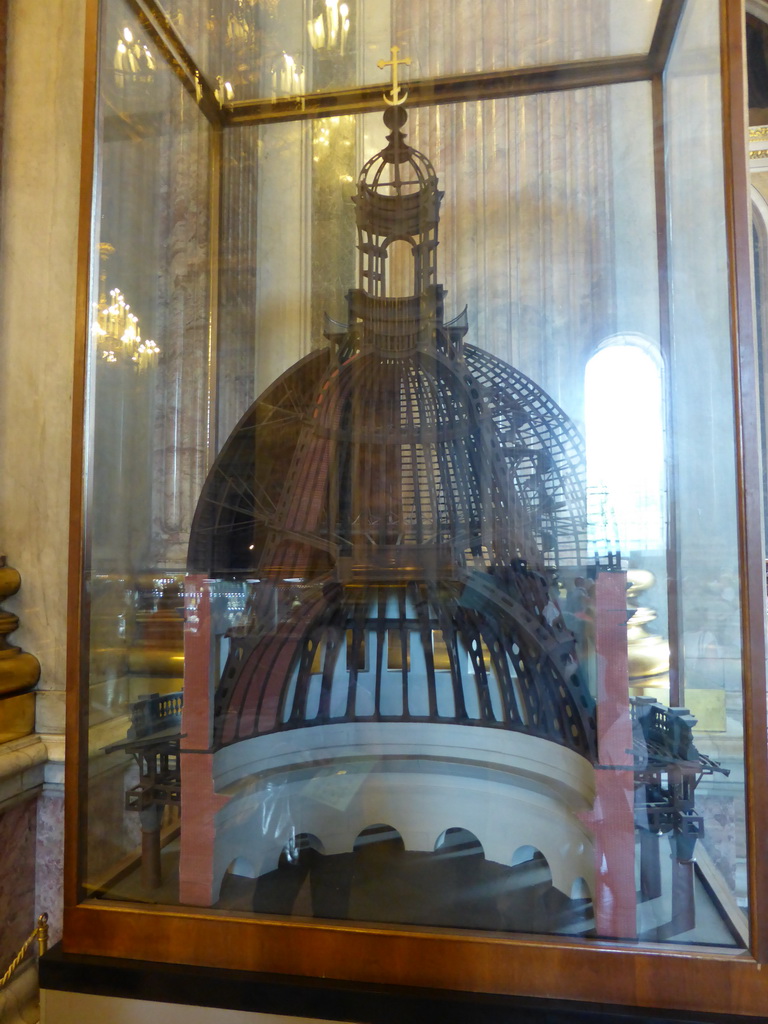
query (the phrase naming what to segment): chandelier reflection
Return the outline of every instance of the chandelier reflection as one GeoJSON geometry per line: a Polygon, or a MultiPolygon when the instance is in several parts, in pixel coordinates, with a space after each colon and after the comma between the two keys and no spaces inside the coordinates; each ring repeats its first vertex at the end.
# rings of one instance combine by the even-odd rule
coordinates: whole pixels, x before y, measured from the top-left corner
{"type": "MultiPolygon", "coordinates": [[[[226,37],[229,44],[245,42],[251,44],[255,41],[259,33],[263,16],[274,17],[278,4],[278,0],[236,0],[230,11],[226,15],[226,37]]],[[[212,13],[209,17],[209,29],[216,30],[216,20],[212,13]]]]}
{"type": "Polygon", "coordinates": [[[309,20],[307,24],[311,47],[316,51],[324,51],[330,53],[345,54],[350,27],[350,9],[348,3],[335,0],[325,0],[323,8],[317,16],[309,20]]]}
{"type": "Polygon", "coordinates": [[[155,67],[155,60],[147,45],[135,36],[130,28],[125,25],[116,44],[113,60],[113,66],[116,84],[120,87],[124,86],[127,81],[137,81],[148,82],[152,80],[155,67]]]}
{"type": "Polygon", "coordinates": [[[272,98],[290,96],[301,96],[305,91],[306,76],[304,67],[289,53],[283,52],[273,61],[270,71],[271,75],[272,98]]]}
{"type": "Polygon", "coordinates": [[[132,311],[119,288],[113,288],[110,292],[110,303],[106,306],[106,300],[100,301],[93,332],[96,339],[97,351],[101,361],[112,364],[120,363],[134,366],[137,370],[142,371],[156,364],[160,349],[153,339],[142,339],[138,317],[132,311]]]}

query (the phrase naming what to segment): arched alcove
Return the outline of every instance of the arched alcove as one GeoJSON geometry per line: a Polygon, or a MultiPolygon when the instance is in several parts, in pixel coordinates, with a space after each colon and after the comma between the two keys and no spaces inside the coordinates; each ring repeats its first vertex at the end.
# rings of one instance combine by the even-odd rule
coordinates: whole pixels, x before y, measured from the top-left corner
{"type": "Polygon", "coordinates": [[[611,550],[650,552],[662,551],[665,546],[666,503],[663,360],[657,345],[640,335],[625,333],[605,338],[588,360],[585,371],[585,424],[588,500],[588,542],[590,551],[604,554],[611,550]]]}

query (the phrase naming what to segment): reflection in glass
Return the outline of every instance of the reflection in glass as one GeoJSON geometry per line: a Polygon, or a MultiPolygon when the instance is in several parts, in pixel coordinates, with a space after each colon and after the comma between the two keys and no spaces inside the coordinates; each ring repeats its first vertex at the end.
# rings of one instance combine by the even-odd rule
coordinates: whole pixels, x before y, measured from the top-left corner
{"type": "Polygon", "coordinates": [[[659,352],[641,338],[621,337],[604,342],[587,363],[585,382],[586,433],[590,531],[589,550],[604,556],[610,550],[657,552],[665,547],[664,527],[666,516],[663,395],[661,365],[659,352]]]}
{"type": "Polygon", "coordinates": [[[365,0],[216,0],[202,6],[194,0],[164,0],[162,5],[172,25],[212,86],[229,83],[234,100],[266,99],[300,94],[331,90],[383,82],[376,62],[388,54],[392,42],[408,42],[413,63],[407,78],[422,79],[648,53],[662,0],[582,0],[564,32],[562,0],[482,0],[454,0],[436,15],[429,4],[400,0],[387,4],[365,0]]]}
{"type": "MultiPolygon", "coordinates": [[[[96,891],[117,863],[132,855],[140,841],[143,811],[129,797],[148,763],[112,746],[142,730],[144,699],[178,693],[183,687],[183,576],[188,530],[207,461],[208,257],[209,137],[192,98],[150,45],[142,27],[126,5],[113,1],[103,5],[102,34],[103,73],[100,78],[96,253],[92,266],[92,318],[90,342],[89,569],[86,585],[90,650],[87,707],[90,734],[87,886],[96,891]]],[[[161,822],[165,835],[178,829],[178,796],[171,800],[161,822]]]]}
{"type": "MultiPolygon", "coordinates": [[[[93,358],[90,773],[88,886],[97,896],[279,914],[724,945],[745,942],[738,876],[741,837],[740,670],[732,418],[727,388],[729,347],[718,209],[722,170],[715,160],[700,170],[712,248],[674,293],[663,363],[650,339],[661,336],[653,149],[650,92],[648,82],[418,109],[375,115],[305,119],[222,130],[217,318],[210,309],[209,138],[193,99],[164,68],[104,76],[99,240],[114,245],[114,281],[161,352],[143,371],[93,358]],[[616,526],[595,561],[584,484],[594,471],[610,496],[616,526]],[[664,672],[676,708],[654,699],[664,672]],[[708,408],[698,400],[699,372],[708,382],[708,408]],[[719,715],[699,715],[714,695],[719,715]]],[[[346,88],[355,82],[368,49],[389,52],[390,12],[290,3],[215,5],[195,36],[222,92],[346,88]]],[[[619,37],[611,19],[584,19],[563,35],[553,5],[520,5],[456,6],[465,31],[450,34],[415,3],[392,10],[415,25],[413,74],[492,66],[511,32],[521,60],[609,51],[619,37]]],[[[684,48],[716,52],[716,30],[687,22],[670,73],[670,260],[677,274],[690,270],[692,245],[690,197],[688,108],[701,104],[703,63],[684,48]]],[[[111,0],[103,53],[126,36],[123,6],[111,0]]]]}

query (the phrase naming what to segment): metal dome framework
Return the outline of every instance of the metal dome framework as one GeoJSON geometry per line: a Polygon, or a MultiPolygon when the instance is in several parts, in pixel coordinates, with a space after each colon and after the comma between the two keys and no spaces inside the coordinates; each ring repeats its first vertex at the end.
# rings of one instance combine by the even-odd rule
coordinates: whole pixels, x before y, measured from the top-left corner
{"type": "Polygon", "coordinates": [[[582,564],[585,507],[582,439],[566,415],[532,380],[491,354],[464,343],[467,311],[445,324],[442,285],[435,283],[440,192],[430,161],[408,146],[400,129],[406,117],[400,108],[388,111],[389,143],[361,171],[356,198],[361,287],[348,292],[349,324],[328,324],[329,347],[311,354],[284,374],[249,410],[218,457],[200,499],[190,541],[189,570],[212,577],[238,576],[251,581],[245,617],[230,633],[230,651],[216,695],[213,741],[218,748],[263,734],[341,721],[447,722],[527,732],[595,757],[594,707],[577,664],[574,637],[563,623],[551,582],[559,567],[582,564]],[[386,295],[386,249],[394,238],[407,239],[414,252],[414,294],[396,297],[386,295]]]}
{"type": "Polygon", "coordinates": [[[595,725],[592,703],[577,674],[572,644],[565,631],[546,629],[541,620],[548,596],[540,575],[515,567],[487,574],[461,570],[452,582],[351,586],[333,583],[294,590],[291,613],[274,629],[240,638],[217,693],[215,742],[218,747],[270,733],[336,722],[426,722],[472,725],[518,731],[556,741],[589,757],[595,725]]]}
{"type": "Polygon", "coordinates": [[[391,107],[384,115],[385,124],[392,129],[386,146],[363,166],[358,179],[356,194],[353,198],[356,211],[359,262],[358,273],[360,288],[357,293],[358,303],[364,295],[375,297],[392,295],[391,253],[394,242],[403,241],[410,246],[412,287],[412,294],[417,297],[424,296],[437,287],[437,272],[436,253],[438,242],[439,208],[444,194],[438,188],[438,180],[433,166],[426,156],[408,145],[402,132],[407,116],[402,107],[391,107]]]}
{"type": "MultiPolygon", "coordinates": [[[[401,531],[374,535],[366,534],[372,548],[393,535],[394,547],[428,541],[428,523],[442,525],[441,536],[456,550],[459,564],[467,561],[467,547],[454,542],[445,507],[458,511],[466,506],[467,487],[452,486],[446,491],[435,482],[435,461],[440,450],[467,451],[468,439],[441,417],[453,386],[465,399],[464,409],[481,404],[486,448],[480,461],[475,451],[466,453],[474,482],[482,478],[478,468],[490,462],[512,496],[508,508],[497,509],[511,539],[517,536],[509,525],[513,501],[533,538],[522,557],[533,554],[540,569],[579,565],[584,557],[584,497],[582,441],[577,429],[547,394],[526,376],[495,356],[469,345],[461,345],[463,377],[451,373],[441,394],[425,386],[416,396],[409,388],[415,380],[429,381],[428,364],[419,359],[386,362],[379,358],[358,360],[359,348],[345,340],[348,352],[338,351],[336,360],[329,349],[315,351],[280,377],[246,413],[218,456],[201,495],[191,536],[188,570],[216,577],[232,576],[244,579],[258,575],[268,534],[272,552],[282,540],[295,553],[289,562],[272,561],[271,568],[289,577],[299,566],[299,547],[306,558],[303,569],[310,579],[331,571],[341,552],[344,535],[329,518],[330,478],[325,475],[326,461],[343,446],[357,452],[354,461],[360,467],[366,453],[391,448],[383,463],[398,459],[398,490],[413,493],[413,513],[397,505],[401,531]],[[345,391],[362,421],[330,432],[328,410],[343,404],[345,391]],[[367,414],[377,407],[393,419],[377,427],[367,414]],[[398,394],[383,387],[384,381],[398,379],[398,394]],[[355,389],[368,380],[374,398],[355,389]],[[313,462],[305,453],[311,449],[319,458],[313,462]]],[[[456,368],[456,346],[452,346],[441,365],[456,368]]],[[[490,565],[495,552],[486,551],[479,560],[490,565]]],[[[475,504],[483,516],[487,510],[479,496],[475,504]]],[[[380,519],[371,508],[368,522],[380,519]]],[[[357,508],[365,502],[358,493],[357,508]]],[[[376,481],[371,472],[368,488],[376,481]]]]}

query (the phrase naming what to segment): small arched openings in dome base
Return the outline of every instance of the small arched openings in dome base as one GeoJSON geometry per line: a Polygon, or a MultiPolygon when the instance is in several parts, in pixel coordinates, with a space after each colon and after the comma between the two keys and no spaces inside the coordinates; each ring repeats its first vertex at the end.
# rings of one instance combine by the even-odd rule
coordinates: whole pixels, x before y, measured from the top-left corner
{"type": "Polygon", "coordinates": [[[522,845],[514,851],[511,861],[511,866],[515,866],[527,863],[534,859],[538,854],[540,857],[540,852],[534,846],[528,845],[522,845]]]}
{"type": "MultiPolygon", "coordinates": [[[[542,851],[531,845],[526,844],[516,848],[511,859],[511,868],[519,870],[521,874],[525,871],[531,878],[537,873],[541,878],[545,875],[551,880],[552,876],[550,867],[546,857],[542,851]]],[[[562,894],[568,896],[571,901],[591,901],[592,896],[589,884],[584,877],[578,877],[573,879],[568,893],[562,894]]]]}
{"type": "Polygon", "coordinates": [[[253,864],[245,857],[237,857],[229,865],[226,872],[227,875],[235,875],[247,879],[255,879],[257,876],[257,871],[253,864]]]}
{"type": "Polygon", "coordinates": [[[484,858],[485,854],[481,842],[471,831],[460,827],[452,827],[445,830],[436,840],[434,849],[444,857],[473,856],[480,856],[484,858]]]}
{"type": "Polygon", "coordinates": [[[587,881],[583,878],[578,878],[573,883],[571,887],[570,896],[571,900],[591,900],[591,895],[587,881]]]}
{"type": "Polygon", "coordinates": [[[317,836],[310,833],[296,833],[284,847],[280,855],[279,866],[297,864],[301,860],[311,860],[316,855],[326,853],[322,842],[317,836]]]}
{"type": "Polygon", "coordinates": [[[513,932],[534,930],[538,933],[588,935],[594,931],[590,894],[583,878],[573,879],[570,896],[554,888],[549,864],[541,851],[529,844],[516,849],[506,864],[489,861],[478,835],[458,825],[446,828],[435,838],[432,850],[410,849],[407,838],[391,824],[382,821],[359,830],[346,853],[325,854],[321,840],[309,833],[298,833],[284,848],[277,868],[255,879],[237,873],[236,868],[250,868],[244,858],[233,862],[223,880],[217,908],[308,917],[365,920],[403,924],[480,928],[513,932]]]}
{"type": "Polygon", "coordinates": [[[353,854],[365,853],[373,848],[385,849],[392,853],[406,850],[402,834],[395,828],[390,825],[382,823],[378,823],[367,827],[358,834],[353,843],[353,854]]]}

